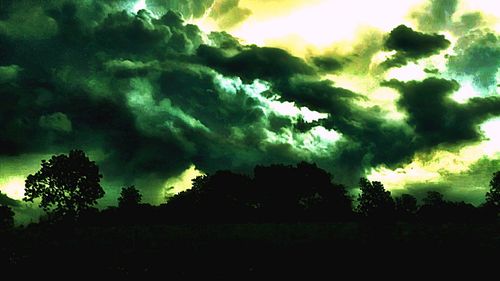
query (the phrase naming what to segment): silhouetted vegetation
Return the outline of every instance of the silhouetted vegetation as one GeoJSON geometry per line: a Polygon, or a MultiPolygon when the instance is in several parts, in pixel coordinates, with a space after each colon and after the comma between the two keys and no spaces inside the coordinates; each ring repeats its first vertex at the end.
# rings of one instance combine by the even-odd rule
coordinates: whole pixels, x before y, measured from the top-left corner
{"type": "Polygon", "coordinates": [[[499,212],[500,210],[500,171],[498,171],[494,173],[492,178],[490,182],[490,189],[486,194],[486,204],[496,208],[497,212],[499,212]]]}
{"type": "Polygon", "coordinates": [[[65,218],[78,217],[80,213],[96,204],[98,199],[104,196],[104,191],[100,184],[100,180],[102,176],[99,172],[98,166],[86,156],[84,152],[80,150],[71,150],[67,156],[63,154],[52,157],[49,161],[41,160],[41,169],[36,173],[27,177],[25,185],[25,194],[24,201],[32,202],[37,198],[41,198],[40,207],[51,216],[59,218],[65,218]]]}
{"type": "Polygon", "coordinates": [[[8,206],[0,205],[0,230],[5,229],[9,229],[13,227],[14,225],[14,213],[12,209],[8,206]]]}
{"type": "Polygon", "coordinates": [[[476,222],[485,219],[481,215],[481,209],[478,209],[471,204],[463,202],[453,202],[445,200],[442,193],[435,191],[428,191],[426,196],[423,200],[423,204],[418,211],[418,217],[423,221],[436,223],[437,222],[476,222]]]}
{"type": "Polygon", "coordinates": [[[142,195],[138,189],[134,186],[133,185],[131,186],[122,188],[120,195],[118,199],[118,206],[121,208],[132,208],[137,207],[140,203],[142,199],[142,195]]]}
{"type": "Polygon", "coordinates": [[[258,166],[254,169],[254,178],[227,171],[221,171],[209,176],[201,176],[193,180],[193,188],[172,197],[165,206],[168,211],[174,213],[176,218],[181,221],[226,222],[281,222],[345,220],[352,217],[351,200],[347,195],[345,187],[339,184],[334,183],[330,174],[314,165],[303,162],[296,166],[274,165],[268,167],[258,166]]]}
{"type": "Polygon", "coordinates": [[[359,183],[361,192],[360,196],[358,198],[358,211],[362,216],[371,220],[389,220],[393,218],[395,210],[395,205],[393,200],[389,191],[386,191],[382,183],[377,181],[370,182],[365,178],[361,178],[359,183]]]}
{"type": "Polygon", "coordinates": [[[167,202],[158,206],[142,203],[142,194],[134,185],[122,188],[117,205],[100,210],[92,207],[104,193],[99,183],[101,176],[95,163],[89,160],[82,151],[72,151],[67,155],[54,156],[48,161],[42,161],[42,169],[26,181],[26,201],[41,197],[41,207],[49,213],[48,219],[24,227],[12,228],[14,214],[10,207],[0,206],[0,227],[8,230],[3,233],[4,244],[0,245],[0,261],[12,269],[31,268],[41,271],[50,271],[50,264],[57,262],[62,271],[82,270],[82,265],[91,272],[104,272],[116,277],[135,275],[139,276],[160,274],[165,268],[164,260],[167,255],[173,277],[182,277],[198,275],[189,271],[194,268],[221,276],[230,276],[237,273],[254,273],[260,276],[267,270],[280,270],[292,268],[315,268],[320,261],[317,257],[333,253],[345,259],[344,264],[362,254],[367,256],[389,250],[399,257],[411,257],[415,253],[443,253],[450,258],[455,254],[487,252],[496,253],[500,250],[498,211],[499,171],[493,175],[485,204],[477,207],[467,203],[449,201],[438,191],[429,191],[419,206],[417,198],[410,194],[403,194],[393,199],[382,183],[361,178],[359,184],[360,193],[354,203],[346,187],[334,182],[332,175],[313,164],[302,162],[294,166],[288,165],[256,166],[252,175],[239,174],[231,171],[219,171],[213,174],[200,176],[193,180],[192,188],[168,198],[167,202]],[[71,217],[74,224],[70,228],[60,220],[60,216],[71,217]],[[219,260],[213,257],[214,253],[223,257],[219,260]]]}
{"type": "Polygon", "coordinates": [[[256,166],[252,176],[226,171],[219,171],[211,175],[205,175],[195,178],[192,183],[192,188],[169,197],[166,203],[156,206],[141,203],[142,195],[134,185],[122,188],[118,201],[118,207],[109,207],[101,211],[91,207],[105,194],[100,183],[101,176],[97,165],[87,157],[83,151],[73,150],[67,155],[54,156],[48,161],[42,160],[42,168],[35,175],[29,175],[26,181],[26,194],[24,200],[33,202],[35,198],[41,198],[40,205],[49,215],[49,220],[62,217],[68,217],[90,224],[117,224],[121,225],[159,223],[251,223],[274,222],[332,222],[349,221],[394,222],[398,221],[413,222],[465,222],[495,220],[498,214],[500,191],[500,172],[495,173],[490,183],[490,189],[486,196],[486,203],[479,207],[463,202],[448,202],[439,191],[428,191],[420,207],[414,195],[403,194],[393,199],[382,183],[361,178],[359,184],[360,193],[353,208],[353,198],[348,195],[346,186],[334,182],[331,174],[313,164],[302,162],[295,166],[285,165],[256,166]]]}
{"type": "Polygon", "coordinates": [[[413,220],[415,217],[418,210],[418,206],[417,199],[413,196],[409,194],[402,194],[401,196],[397,197],[394,199],[395,205],[395,211],[398,219],[403,220],[413,220]]]}

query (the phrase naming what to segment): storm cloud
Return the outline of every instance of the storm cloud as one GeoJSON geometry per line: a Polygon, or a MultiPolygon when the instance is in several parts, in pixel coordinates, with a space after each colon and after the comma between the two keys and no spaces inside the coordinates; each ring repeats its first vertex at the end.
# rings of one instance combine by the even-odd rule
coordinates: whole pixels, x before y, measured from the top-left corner
{"type": "MultiPolygon", "coordinates": [[[[365,49],[354,45],[357,57],[344,58],[327,54],[303,59],[282,49],[244,44],[226,32],[203,33],[199,27],[185,20],[211,14],[218,17],[249,12],[238,10],[238,1],[203,1],[146,1],[147,10],[134,11],[129,1],[34,1],[5,1],[0,16],[0,156],[65,153],[71,149],[82,149],[93,153],[106,180],[118,185],[144,183],[138,187],[147,193],[161,196],[165,180],[181,173],[192,165],[209,174],[223,168],[249,173],[256,164],[293,163],[303,160],[315,162],[332,172],[339,180],[351,184],[373,167],[380,165],[395,167],[410,160],[415,153],[441,145],[458,144],[481,140],[478,124],[500,114],[499,97],[474,98],[463,104],[456,103],[449,96],[460,89],[459,82],[437,78],[406,82],[394,80],[383,83],[382,87],[395,88],[400,95],[396,100],[397,106],[408,118],[396,121],[386,117],[384,107],[363,105],[368,95],[340,86],[322,75],[333,72],[366,73],[371,59],[383,46],[382,36],[378,33],[367,38],[375,43],[365,49]]],[[[421,33],[401,24],[385,36],[385,49],[396,51],[395,56],[386,62],[387,66],[398,66],[436,54],[451,44],[443,35],[421,33]]],[[[448,63],[454,71],[473,68],[472,57],[480,51],[494,58],[496,38],[483,33],[481,40],[463,47],[448,63]]],[[[492,85],[493,65],[499,62],[492,62],[491,67],[474,72],[479,82],[492,85]]]]}
{"type": "Polygon", "coordinates": [[[446,49],[450,46],[450,42],[443,35],[435,34],[427,34],[416,31],[404,25],[400,25],[391,31],[385,42],[385,46],[388,50],[392,50],[396,51],[395,55],[383,63],[387,67],[397,67],[405,65],[410,61],[414,61],[423,58],[439,53],[439,51],[446,49]]]}
{"type": "Polygon", "coordinates": [[[227,56],[220,49],[207,46],[202,46],[198,50],[198,54],[204,61],[208,65],[228,75],[236,75],[248,81],[258,79],[273,80],[290,77],[296,74],[314,74],[313,69],[302,60],[289,54],[289,53],[281,49],[274,48],[250,46],[242,50],[235,55],[231,56],[227,56]]]}
{"type": "Polygon", "coordinates": [[[397,104],[402,109],[408,113],[408,123],[414,129],[419,145],[427,147],[445,143],[455,143],[465,141],[476,141],[481,138],[481,134],[478,129],[477,125],[490,118],[500,114],[500,97],[496,96],[484,98],[474,98],[465,104],[460,104],[450,98],[451,94],[459,89],[459,84],[455,81],[433,78],[429,78],[422,81],[417,81],[401,82],[394,80],[385,83],[385,85],[396,88],[402,95],[397,104]]]}

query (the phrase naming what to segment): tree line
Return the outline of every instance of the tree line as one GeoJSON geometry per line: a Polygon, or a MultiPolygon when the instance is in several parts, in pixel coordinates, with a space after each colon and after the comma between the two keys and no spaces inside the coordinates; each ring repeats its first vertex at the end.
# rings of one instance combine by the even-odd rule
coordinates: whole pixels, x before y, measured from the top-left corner
{"type": "MultiPolygon", "coordinates": [[[[141,203],[143,194],[134,186],[122,187],[117,207],[109,207],[100,211],[94,208],[98,200],[104,196],[104,190],[100,183],[102,176],[97,165],[82,150],[72,150],[67,154],[55,155],[47,161],[42,159],[40,170],[26,178],[24,201],[31,202],[39,198],[39,205],[46,213],[45,222],[75,222],[97,224],[176,223],[259,222],[317,222],[350,221],[387,222],[396,221],[423,222],[441,222],[445,221],[466,222],[491,221],[498,218],[500,207],[500,170],[494,173],[485,199],[485,203],[478,207],[464,202],[454,202],[445,200],[443,195],[437,191],[429,191],[420,205],[414,195],[404,194],[394,198],[381,182],[361,178],[359,182],[360,194],[354,198],[349,195],[345,186],[334,182],[331,174],[311,163],[301,162],[294,166],[286,165],[255,166],[253,177],[228,171],[219,171],[211,175],[199,176],[193,180],[192,188],[171,196],[166,203],[156,206],[141,203]]],[[[9,206],[0,206],[0,228],[11,228],[14,224],[14,213],[9,206]]]]}

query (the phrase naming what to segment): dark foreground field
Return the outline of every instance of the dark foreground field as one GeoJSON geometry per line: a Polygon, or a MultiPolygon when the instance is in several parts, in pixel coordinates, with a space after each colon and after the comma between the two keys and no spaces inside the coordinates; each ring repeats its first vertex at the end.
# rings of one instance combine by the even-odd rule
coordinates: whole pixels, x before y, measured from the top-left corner
{"type": "Polygon", "coordinates": [[[234,224],[91,227],[60,227],[35,225],[1,234],[1,273],[56,275],[68,277],[100,276],[121,277],[131,276],[135,277],[158,276],[178,278],[185,277],[225,277],[308,276],[328,274],[357,274],[357,270],[379,269],[378,273],[402,267],[410,269],[416,274],[422,270],[458,270],[463,266],[470,267],[476,265],[486,266],[488,262],[497,263],[500,256],[500,224],[405,224],[369,225],[358,223],[346,223],[328,224],[234,224]]]}

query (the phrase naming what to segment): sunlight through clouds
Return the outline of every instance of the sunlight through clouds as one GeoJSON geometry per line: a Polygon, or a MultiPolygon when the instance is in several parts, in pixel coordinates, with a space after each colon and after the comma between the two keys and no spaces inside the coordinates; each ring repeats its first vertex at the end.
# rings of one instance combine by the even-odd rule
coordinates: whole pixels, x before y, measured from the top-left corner
{"type": "Polygon", "coordinates": [[[350,39],[352,39],[358,29],[366,25],[373,26],[388,31],[399,24],[404,23],[406,14],[410,7],[419,2],[418,0],[404,1],[384,0],[386,1],[368,1],[356,0],[352,1],[324,0],[316,4],[293,11],[286,15],[280,16],[266,20],[259,20],[255,21],[251,18],[235,30],[232,30],[232,33],[248,42],[260,45],[264,45],[270,41],[275,41],[280,38],[285,39],[292,37],[301,38],[305,44],[312,45],[316,47],[326,47],[336,41],[350,39]],[[390,5],[391,9],[386,13],[381,14],[372,12],[385,5],[390,5]]]}
{"type": "Polygon", "coordinates": [[[141,10],[146,9],[147,9],[147,5],[146,0],[138,0],[134,6],[133,5],[132,12],[135,13],[136,13],[141,10]]]}
{"type": "Polygon", "coordinates": [[[24,196],[24,185],[25,177],[23,176],[13,176],[9,177],[0,179],[0,191],[8,196],[13,199],[17,200],[21,200],[24,196]]]}
{"type": "Polygon", "coordinates": [[[494,159],[500,159],[500,134],[498,128],[500,128],[500,118],[494,118],[482,124],[480,127],[486,138],[485,140],[479,143],[466,146],[456,149],[439,149],[435,150],[430,153],[421,153],[416,155],[412,160],[412,162],[400,168],[392,169],[383,166],[374,168],[368,173],[368,177],[372,180],[382,181],[388,189],[404,189],[405,185],[424,182],[438,182],[446,176],[450,174],[460,174],[468,171],[470,166],[485,158],[494,159]]]}
{"type": "Polygon", "coordinates": [[[412,62],[407,65],[397,68],[391,68],[387,73],[385,77],[388,80],[395,79],[401,81],[422,80],[426,78],[427,77],[427,73],[425,72],[423,67],[415,63],[412,62]]]}
{"type": "Polygon", "coordinates": [[[256,80],[251,84],[244,84],[239,77],[224,77],[223,75],[217,74],[214,78],[214,80],[219,87],[225,91],[234,95],[240,91],[257,100],[260,102],[260,106],[266,115],[272,113],[281,116],[285,116],[295,120],[300,117],[306,122],[309,123],[322,119],[328,118],[329,114],[313,111],[306,107],[299,107],[294,102],[280,101],[280,97],[276,95],[270,97],[266,97],[261,94],[270,89],[270,84],[264,81],[256,80]]]}
{"type": "Polygon", "coordinates": [[[170,178],[165,182],[164,187],[166,194],[163,196],[167,196],[170,194],[176,194],[183,191],[190,189],[192,185],[192,180],[199,176],[205,175],[202,171],[200,171],[192,164],[190,167],[177,176],[170,178]]]}
{"type": "Polygon", "coordinates": [[[481,95],[474,87],[472,82],[471,81],[463,80],[460,84],[460,89],[456,92],[452,94],[451,98],[455,101],[462,104],[466,103],[469,99],[476,97],[480,97],[481,95]]]}

